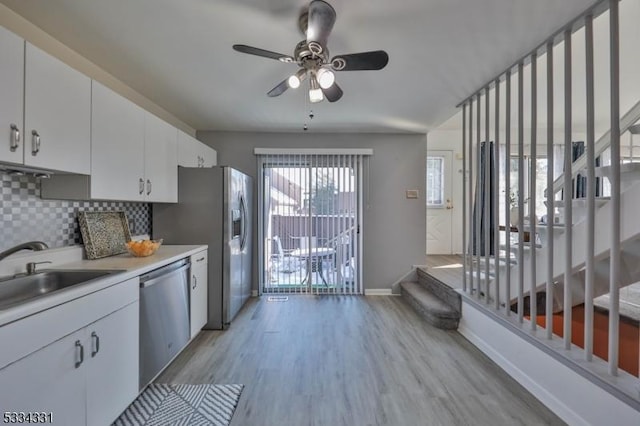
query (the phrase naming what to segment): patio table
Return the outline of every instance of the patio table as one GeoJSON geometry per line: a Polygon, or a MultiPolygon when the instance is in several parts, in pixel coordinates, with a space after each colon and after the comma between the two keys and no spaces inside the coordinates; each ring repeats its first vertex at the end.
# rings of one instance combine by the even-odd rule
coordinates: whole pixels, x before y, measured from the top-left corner
{"type": "Polygon", "coordinates": [[[323,272],[323,260],[330,259],[334,256],[335,252],[334,248],[322,247],[312,247],[311,249],[307,248],[293,250],[293,251],[288,255],[299,258],[302,262],[310,258],[311,262],[311,268],[307,268],[307,273],[302,283],[304,284],[310,278],[311,274],[316,268],[325,286],[329,286],[328,285],[323,272]]]}

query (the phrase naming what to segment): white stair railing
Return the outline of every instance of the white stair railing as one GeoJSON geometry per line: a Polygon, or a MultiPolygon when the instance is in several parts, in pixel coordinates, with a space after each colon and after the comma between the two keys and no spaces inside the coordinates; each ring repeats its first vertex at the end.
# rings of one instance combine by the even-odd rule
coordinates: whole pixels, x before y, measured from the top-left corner
{"type": "MultiPolygon", "coordinates": [[[[619,0],[606,0],[597,3],[462,102],[463,118],[464,185],[463,230],[465,253],[463,290],[488,309],[508,318],[511,312],[511,300],[517,300],[517,317],[515,323],[528,328],[534,337],[550,341],[559,339],[553,332],[553,300],[558,281],[563,283],[563,307],[562,346],[565,353],[582,351],[582,357],[590,366],[597,361],[593,356],[594,310],[593,304],[596,262],[606,245],[609,270],[609,295],[608,374],[618,377],[619,291],[621,279],[620,135],[640,119],[640,100],[620,118],[620,75],[619,0]],[[525,229],[521,224],[518,228],[517,266],[511,268],[509,259],[503,269],[499,258],[500,246],[497,229],[493,230],[493,244],[491,248],[489,224],[498,224],[498,185],[489,185],[505,169],[504,216],[509,221],[509,196],[511,192],[510,159],[512,152],[512,133],[517,143],[519,224],[525,223],[525,161],[529,163],[529,230],[532,241],[527,245],[524,240],[525,229]],[[609,100],[609,129],[595,142],[594,47],[594,20],[599,17],[607,24],[609,35],[609,100]],[[611,149],[611,199],[607,203],[607,221],[598,224],[607,227],[606,242],[598,241],[596,232],[595,161],[607,149],[611,149]],[[536,165],[538,134],[538,111],[546,108],[547,169],[545,198],[547,205],[547,225],[538,225],[536,217],[536,165]],[[573,193],[572,179],[585,169],[587,178],[586,220],[580,223],[580,234],[574,233],[572,202],[564,202],[564,233],[554,232],[557,193],[562,190],[565,200],[571,200],[573,193]],[[585,326],[584,350],[572,344],[572,286],[576,263],[584,263],[585,326]],[[586,153],[572,162],[572,152],[574,111],[586,108],[586,153]],[[585,85],[576,89],[572,45],[578,30],[584,28],[584,42],[576,43],[585,53],[585,85]],[[554,126],[563,127],[565,165],[564,174],[554,179],[554,126]],[[563,54],[562,99],[556,99],[554,51],[561,49],[563,54]],[[506,145],[504,162],[497,152],[492,154],[497,171],[490,171],[490,140],[497,146],[502,134],[506,145]],[[537,226],[544,226],[549,242],[544,250],[536,249],[535,238],[537,226]],[[546,292],[545,321],[538,319],[537,291],[546,292]],[[528,97],[530,114],[528,140],[525,140],[524,101],[528,97]],[[546,99],[539,104],[539,75],[546,75],[546,99]],[[585,90],[586,104],[574,105],[574,90],[585,90]],[[562,101],[564,108],[562,120],[554,115],[554,101],[562,101]],[[524,69],[530,72],[530,83],[525,88],[524,69]],[[546,69],[538,71],[538,64],[546,58],[546,69]],[[473,200],[481,198],[485,201],[474,209],[473,200]],[[525,295],[529,295],[528,314],[525,310],[525,295]],[[496,275],[490,282],[490,270],[496,275]],[[495,120],[492,125],[490,117],[493,112],[495,120]],[[511,92],[512,80],[514,84],[514,97],[511,92]],[[608,21],[602,14],[608,10],[608,21]],[[493,264],[489,259],[494,252],[493,264]],[[505,96],[500,96],[502,86],[505,96]],[[538,334],[538,323],[542,329],[538,334]]],[[[510,260],[511,243],[510,226],[506,226],[505,248],[510,260]]]]}

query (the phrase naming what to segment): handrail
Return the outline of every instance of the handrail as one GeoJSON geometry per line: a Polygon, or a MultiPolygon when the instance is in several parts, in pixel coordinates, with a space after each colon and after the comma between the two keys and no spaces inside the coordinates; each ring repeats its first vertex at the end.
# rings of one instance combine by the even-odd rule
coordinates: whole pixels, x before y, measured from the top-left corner
{"type": "MultiPolygon", "coordinates": [[[[620,133],[624,133],[640,119],[640,100],[620,119],[620,133]]],[[[603,153],[610,145],[611,141],[611,134],[609,129],[606,133],[601,136],[595,144],[594,156],[596,157],[603,153]]],[[[587,157],[585,152],[573,162],[571,179],[587,167],[587,157]]],[[[564,172],[553,182],[553,195],[563,189],[564,177],[564,172]]],[[[545,197],[547,196],[548,187],[545,191],[545,197]]]]}
{"type": "Polygon", "coordinates": [[[350,233],[356,229],[356,226],[354,225],[341,232],[337,234],[332,238],[326,241],[326,246],[329,246],[336,242],[342,237],[350,233]]]}
{"type": "Polygon", "coordinates": [[[326,246],[329,246],[343,236],[348,234],[355,230],[357,226],[354,225],[339,233],[332,238],[330,239],[326,242],[326,246]]]}

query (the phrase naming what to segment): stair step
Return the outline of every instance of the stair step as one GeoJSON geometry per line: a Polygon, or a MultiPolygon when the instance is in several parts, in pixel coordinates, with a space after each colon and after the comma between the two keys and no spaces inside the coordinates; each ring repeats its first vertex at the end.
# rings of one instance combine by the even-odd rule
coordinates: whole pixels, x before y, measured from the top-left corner
{"type": "MultiPolygon", "coordinates": [[[[611,197],[599,197],[595,198],[595,207],[598,208],[610,201],[611,197]]],[[[581,207],[586,206],[587,202],[587,198],[574,198],[572,204],[576,207],[581,207]]],[[[560,208],[564,208],[565,204],[565,200],[554,200],[554,207],[560,208]]],[[[545,204],[546,206],[546,201],[545,204]]]]}
{"type": "MultiPolygon", "coordinates": [[[[536,223],[536,231],[540,230],[542,228],[547,228],[547,224],[545,223],[536,223]]],[[[564,223],[554,223],[553,226],[555,228],[559,228],[564,229],[565,225],[564,223]]],[[[522,227],[524,231],[528,231],[531,229],[530,228],[529,224],[524,224],[522,227]]],[[[513,231],[512,234],[514,233],[513,231]]]]}
{"type": "MultiPolygon", "coordinates": [[[[428,271],[421,268],[417,269],[418,282],[428,290],[435,294],[439,298],[460,313],[462,310],[462,300],[460,294],[455,289],[441,281],[432,275],[428,273],[428,271]]],[[[460,281],[460,287],[463,285],[460,281]]]]}
{"type": "MultiPolygon", "coordinates": [[[[506,258],[506,251],[504,245],[501,245],[501,252],[498,258],[498,263],[499,261],[500,266],[505,266],[506,263],[516,264],[517,260],[514,258],[506,258]]],[[[471,256],[471,259],[474,264],[481,263],[479,264],[484,265],[486,261],[486,257],[480,257],[478,262],[475,256],[471,256]]],[[[489,261],[492,266],[495,264],[495,256],[491,256],[489,261]]]]}
{"type": "MultiPolygon", "coordinates": [[[[473,279],[475,279],[479,277],[482,281],[486,279],[486,275],[484,271],[482,270],[478,271],[474,269],[473,274],[471,271],[467,271],[466,273],[468,277],[473,277],[473,279]]],[[[488,275],[488,278],[491,280],[495,278],[495,274],[491,270],[488,275]]]]}
{"type": "Polygon", "coordinates": [[[425,320],[434,326],[441,329],[453,330],[457,329],[460,317],[460,312],[449,305],[426,288],[417,282],[404,282],[400,284],[401,292],[403,296],[425,320]]]}
{"type": "MultiPolygon", "coordinates": [[[[511,242],[510,249],[512,253],[517,253],[519,244],[516,242],[512,243],[511,242]]],[[[531,243],[529,242],[524,242],[522,248],[523,246],[523,251],[527,252],[531,250],[531,243]]],[[[501,244],[499,249],[506,250],[506,245],[502,244],[501,244]]],[[[541,248],[544,247],[540,244],[536,244],[535,247],[537,248],[541,248]]]]}

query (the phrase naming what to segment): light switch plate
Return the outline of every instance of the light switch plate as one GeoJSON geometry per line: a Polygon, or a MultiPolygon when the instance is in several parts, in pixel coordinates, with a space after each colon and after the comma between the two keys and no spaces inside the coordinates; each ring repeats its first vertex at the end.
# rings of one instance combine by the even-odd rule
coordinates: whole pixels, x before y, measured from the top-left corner
{"type": "Polygon", "coordinates": [[[419,196],[419,191],[417,190],[406,190],[406,198],[409,199],[417,199],[419,196]]]}

